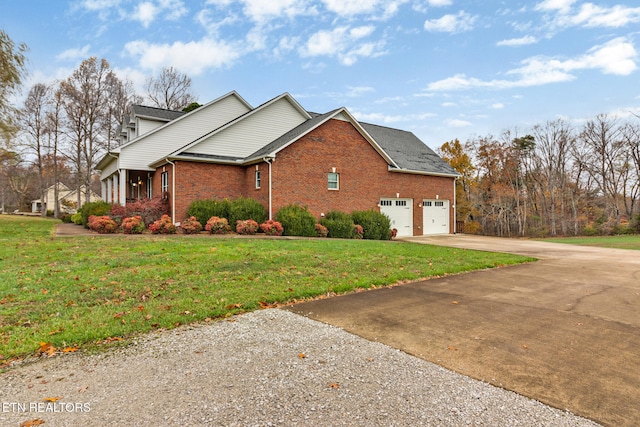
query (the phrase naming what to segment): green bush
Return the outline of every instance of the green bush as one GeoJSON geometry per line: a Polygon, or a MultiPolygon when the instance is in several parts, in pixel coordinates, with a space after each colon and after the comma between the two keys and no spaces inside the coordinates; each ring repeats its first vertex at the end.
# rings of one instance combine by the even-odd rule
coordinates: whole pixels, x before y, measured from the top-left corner
{"type": "Polygon", "coordinates": [[[70,216],[70,221],[77,225],[82,225],[82,214],[79,212],[70,216]]]}
{"type": "Polygon", "coordinates": [[[229,214],[227,218],[229,220],[229,224],[233,225],[237,223],[237,221],[243,221],[251,219],[259,224],[264,223],[267,219],[267,212],[264,206],[254,199],[241,197],[230,201],[229,214]]]}
{"type": "Polygon", "coordinates": [[[231,202],[227,199],[221,200],[203,199],[201,200],[194,200],[189,207],[187,213],[188,217],[194,216],[200,224],[206,224],[209,219],[213,217],[224,218],[228,219],[231,202]]]}
{"type": "Polygon", "coordinates": [[[102,216],[109,215],[111,210],[111,204],[103,201],[97,201],[93,202],[85,203],[82,207],[79,212],[81,215],[82,222],[80,223],[86,228],[88,228],[89,217],[93,215],[94,216],[102,216]]]}
{"type": "Polygon", "coordinates": [[[354,222],[350,215],[339,211],[332,211],[327,213],[325,217],[320,220],[320,224],[326,227],[328,231],[328,237],[335,238],[343,238],[347,239],[353,237],[354,222]]]}
{"type": "Polygon", "coordinates": [[[281,223],[284,229],[284,235],[291,236],[297,236],[316,237],[316,218],[310,213],[306,207],[298,206],[300,205],[291,204],[280,209],[276,215],[276,220],[281,223]]]}
{"type": "Polygon", "coordinates": [[[363,230],[363,238],[371,240],[387,240],[391,239],[390,221],[387,216],[379,212],[372,210],[365,211],[354,211],[351,215],[354,223],[362,226],[363,230]]]}

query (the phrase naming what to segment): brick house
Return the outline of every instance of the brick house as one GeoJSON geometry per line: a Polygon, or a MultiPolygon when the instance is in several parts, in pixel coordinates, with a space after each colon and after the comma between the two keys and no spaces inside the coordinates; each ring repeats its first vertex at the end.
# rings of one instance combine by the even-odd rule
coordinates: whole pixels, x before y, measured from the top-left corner
{"type": "Polygon", "coordinates": [[[389,216],[399,236],[455,233],[455,180],[459,174],[413,134],[405,131],[359,122],[344,107],[322,114],[308,112],[287,92],[253,109],[237,92],[231,92],[189,113],[134,106],[129,122],[123,129],[121,146],[105,155],[97,167],[101,172],[103,200],[124,204],[127,200],[157,196],[167,197],[174,222],[183,220],[191,202],[197,199],[250,197],[262,203],[272,218],[282,206],[294,203],[304,205],[319,218],[330,210],[347,211],[377,209],[389,216]]]}

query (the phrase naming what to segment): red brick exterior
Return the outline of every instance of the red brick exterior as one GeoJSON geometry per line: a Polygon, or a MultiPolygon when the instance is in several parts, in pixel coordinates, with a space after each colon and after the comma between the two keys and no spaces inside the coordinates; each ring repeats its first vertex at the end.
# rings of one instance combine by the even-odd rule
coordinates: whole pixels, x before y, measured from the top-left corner
{"type": "MultiPolygon", "coordinates": [[[[350,122],[332,119],[279,152],[272,163],[272,210],[274,217],[280,207],[293,203],[306,205],[315,216],[334,210],[349,212],[355,210],[378,209],[379,198],[413,198],[413,235],[422,235],[422,209],[417,206],[425,199],[435,199],[450,200],[450,207],[454,204],[454,182],[453,178],[393,172],[389,172],[387,163],[350,122]],[[328,174],[334,171],[339,174],[339,190],[328,190],[328,174]]],[[[260,201],[268,210],[269,202],[269,165],[264,162],[248,166],[241,166],[191,162],[175,161],[176,172],[175,205],[175,221],[183,221],[190,203],[195,199],[250,197],[260,201]],[[255,180],[256,166],[261,172],[261,189],[256,189],[255,180]]],[[[154,194],[160,194],[160,174],[164,166],[169,172],[169,191],[172,191],[172,166],[168,164],[158,168],[154,178],[154,194]]],[[[452,207],[450,213],[450,232],[453,232],[454,217],[452,207]]]]}

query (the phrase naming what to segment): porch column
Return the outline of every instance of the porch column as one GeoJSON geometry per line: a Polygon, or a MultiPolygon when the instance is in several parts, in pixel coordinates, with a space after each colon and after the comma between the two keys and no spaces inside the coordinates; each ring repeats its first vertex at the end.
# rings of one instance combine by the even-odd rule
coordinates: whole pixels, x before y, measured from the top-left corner
{"type": "Polygon", "coordinates": [[[101,180],[101,196],[103,200],[109,202],[108,200],[107,185],[105,181],[106,180],[101,180]]]}
{"type": "Polygon", "coordinates": [[[118,179],[119,183],[119,203],[124,206],[126,204],[127,186],[127,171],[125,170],[120,170],[118,179]]]}
{"type": "Polygon", "coordinates": [[[113,197],[112,193],[113,187],[112,185],[113,181],[113,176],[111,176],[107,178],[106,183],[106,201],[109,203],[113,203],[113,197]]]}

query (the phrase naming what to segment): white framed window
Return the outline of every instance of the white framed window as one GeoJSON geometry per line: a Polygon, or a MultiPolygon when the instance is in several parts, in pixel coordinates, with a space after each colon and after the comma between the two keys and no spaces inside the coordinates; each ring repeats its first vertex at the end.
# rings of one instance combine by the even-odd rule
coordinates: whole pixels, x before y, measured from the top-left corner
{"type": "Polygon", "coordinates": [[[255,173],[255,187],[256,189],[260,189],[261,187],[261,172],[260,170],[256,170],[255,173]]]}
{"type": "Polygon", "coordinates": [[[395,203],[396,206],[401,206],[406,207],[407,205],[407,201],[405,200],[396,200],[395,203]]]}
{"type": "Polygon", "coordinates": [[[444,206],[444,202],[442,201],[436,201],[435,204],[436,207],[442,207],[444,206]]]}
{"type": "Polygon", "coordinates": [[[392,206],[392,201],[390,200],[381,200],[380,203],[381,206],[392,206]]]}
{"type": "Polygon", "coordinates": [[[164,193],[169,191],[169,175],[167,171],[161,173],[161,191],[164,193]]]}
{"type": "Polygon", "coordinates": [[[339,190],[339,174],[337,173],[328,173],[328,189],[331,190],[339,190]]]}

